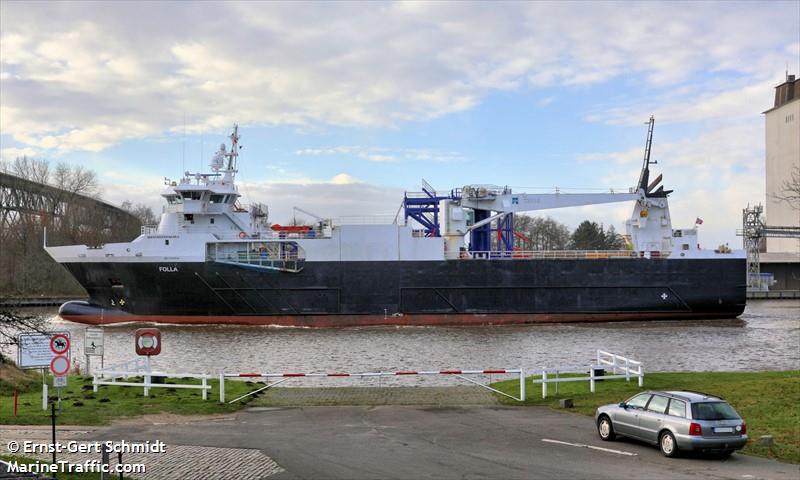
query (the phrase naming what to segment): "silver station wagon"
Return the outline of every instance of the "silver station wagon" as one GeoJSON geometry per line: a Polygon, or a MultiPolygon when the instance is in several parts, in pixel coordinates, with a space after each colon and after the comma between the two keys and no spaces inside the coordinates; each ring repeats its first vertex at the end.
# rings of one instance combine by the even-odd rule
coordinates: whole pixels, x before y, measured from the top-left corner
{"type": "Polygon", "coordinates": [[[745,422],[727,402],[720,398],[702,393],[687,391],[649,391],[635,395],[623,403],[602,406],[598,408],[595,415],[598,432],[602,440],[609,441],[620,435],[644,441],[659,446],[663,454],[668,457],[674,457],[681,451],[694,451],[715,453],[721,456],[728,456],[745,445],[747,441],[745,422]]]}

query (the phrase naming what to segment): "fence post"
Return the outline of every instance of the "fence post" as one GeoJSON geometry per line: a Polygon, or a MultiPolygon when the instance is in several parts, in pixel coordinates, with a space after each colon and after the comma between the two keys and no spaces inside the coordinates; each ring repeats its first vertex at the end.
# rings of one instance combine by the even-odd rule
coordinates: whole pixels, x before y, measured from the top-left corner
{"type": "Polygon", "coordinates": [[[638,385],[639,387],[643,387],[643,380],[644,374],[642,365],[640,363],[638,370],[638,385]]]}
{"type": "Polygon", "coordinates": [[[590,391],[591,393],[595,393],[595,370],[593,365],[590,365],[590,391]]]}
{"type": "Polygon", "coordinates": [[[93,392],[96,393],[98,392],[97,376],[96,372],[93,376],[93,392]]]}
{"type": "Polygon", "coordinates": [[[542,398],[545,399],[547,398],[547,372],[544,368],[542,371],[542,398]]]}
{"type": "Polygon", "coordinates": [[[524,371],[521,367],[520,370],[519,374],[520,388],[520,401],[524,402],[526,399],[526,393],[525,376],[524,371]]]}
{"type": "Polygon", "coordinates": [[[205,374],[202,378],[202,398],[204,401],[207,400],[208,396],[207,381],[207,377],[205,374]]]}
{"type": "Polygon", "coordinates": [[[223,404],[225,403],[225,377],[223,373],[219,373],[219,402],[223,404]]]}
{"type": "Polygon", "coordinates": [[[596,357],[596,361],[597,365],[600,365],[601,363],[601,350],[598,349],[597,352],[596,357]]]}
{"type": "Polygon", "coordinates": [[[618,357],[619,356],[615,355],[612,358],[612,371],[615,376],[617,372],[617,367],[618,357]]]}
{"type": "Polygon", "coordinates": [[[630,382],[630,376],[629,361],[627,357],[625,359],[625,367],[626,381],[629,382],[630,382]]]}

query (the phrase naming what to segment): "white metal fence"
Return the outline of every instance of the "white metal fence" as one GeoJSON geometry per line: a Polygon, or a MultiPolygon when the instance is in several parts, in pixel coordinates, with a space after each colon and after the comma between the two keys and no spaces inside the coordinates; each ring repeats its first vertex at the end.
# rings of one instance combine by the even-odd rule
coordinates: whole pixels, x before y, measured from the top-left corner
{"type": "Polygon", "coordinates": [[[207,383],[214,376],[205,374],[183,373],[169,373],[152,371],[148,357],[137,357],[137,358],[102,369],[93,374],[93,392],[98,392],[100,386],[110,386],[139,387],[143,388],[144,396],[149,396],[150,388],[202,389],[202,399],[206,400],[211,386],[207,383]],[[151,380],[155,378],[193,378],[202,380],[199,385],[195,384],[155,383],[151,380]],[[131,377],[143,377],[143,382],[131,382],[127,380],[131,377]]]}
{"type": "Polygon", "coordinates": [[[548,384],[555,384],[558,394],[558,383],[588,381],[593,394],[596,390],[596,382],[624,378],[627,382],[634,378],[638,379],[638,386],[642,388],[644,380],[644,370],[641,362],[623,356],[597,349],[596,354],[596,363],[586,366],[565,366],[541,369],[541,378],[532,380],[534,384],[538,383],[542,384],[542,399],[547,398],[548,392],[548,384]],[[605,375],[607,367],[611,367],[612,375],[605,375]],[[571,376],[576,373],[586,373],[588,369],[588,374],[584,376],[571,376]],[[561,378],[560,374],[569,374],[569,376],[561,378]]]}

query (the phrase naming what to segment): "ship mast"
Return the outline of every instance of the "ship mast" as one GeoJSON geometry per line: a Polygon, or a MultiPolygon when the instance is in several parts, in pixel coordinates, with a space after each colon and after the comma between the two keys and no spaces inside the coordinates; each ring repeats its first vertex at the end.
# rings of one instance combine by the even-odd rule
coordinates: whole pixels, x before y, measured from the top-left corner
{"type": "Polygon", "coordinates": [[[236,163],[239,148],[238,143],[240,137],[238,135],[238,124],[234,124],[234,128],[233,132],[229,137],[231,140],[231,148],[230,152],[224,154],[228,160],[224,181],[227,182],[231,182],[236,171],[236,163]]]}
{"type": "Polygon", "coordinates": [[[649,165],[653,164],[657,164],[657,161],[650,161],[654,124],[654,116],[651,115],[649,122],[648,132],[642,168],[637,188],[646,190],[648,189],[649,173],[649,165]]]}

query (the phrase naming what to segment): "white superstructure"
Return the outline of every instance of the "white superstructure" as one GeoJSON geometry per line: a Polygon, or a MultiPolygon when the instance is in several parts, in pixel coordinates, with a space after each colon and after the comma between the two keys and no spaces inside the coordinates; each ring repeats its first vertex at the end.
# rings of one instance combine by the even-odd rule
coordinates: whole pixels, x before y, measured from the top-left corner
{"type": "Polygon", "coordinates": [[[661,177],[647,186],[648,171],[644,171],[638,187],[623,193],[559,193],[537,194],[513,193],[510,189],[483,185],[469,185],[460,190],[458,196],[441,202],[442,219],[440,236],[423,236],[410,225],[392,224],[335,224],[332,220],[322,219],[313,226],[283,227],[269,223],[267,206],[258,204],[245,208],[239,202],[240,195],[235,183],[239,146],[238,126],[234,126],[229,151],[223,143],[210,162],[211,173],[186,173],[179,182],[167,181],[162,196],[166,203],[158,226],[144,226],[140,236],[130,242],[95,246],[77,245],[45,248],[59,262],[144,262],[169,263],[210,261],[277,270],[300,271],[304,262],[345,261],[433,261],[487,258],[539,258],[522,251],[500,257],[493,254],[509,252],[476,252],[467,250],[470,231],[518,212],[627,201],[634,202],[632,217],[625,223],[631,246],[630,257],[708,258],[717,255],[732,256],[730,252],[703,251],[698,248],[696,228],[673,230],[666,193],[660,188],[654,191],[661,177]],[[490,217],[470,223],[471,211],[492,212],[490,217]]]}

